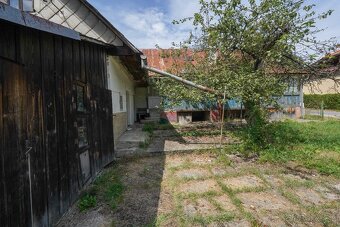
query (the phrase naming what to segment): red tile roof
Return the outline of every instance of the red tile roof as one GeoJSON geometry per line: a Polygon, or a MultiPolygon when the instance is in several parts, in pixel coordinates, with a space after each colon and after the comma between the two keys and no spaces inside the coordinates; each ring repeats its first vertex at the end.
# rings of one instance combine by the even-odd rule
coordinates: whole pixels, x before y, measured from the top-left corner
{"type": "Polygon", "coordinates": [[[195,64],[194,57],[193,58],[194,53],[193,51],[189,49],[185,50],[173,49],[142,49],[143,54],[147,57],[147,62],[149,66],[159,69],[163,71],[173,71],[174,69],[178,72],[179,72],[183,69],[185,64],[189,62],[193,64],[195,64]],[[178,53],[180,50],[180,54],[178,53]]]}

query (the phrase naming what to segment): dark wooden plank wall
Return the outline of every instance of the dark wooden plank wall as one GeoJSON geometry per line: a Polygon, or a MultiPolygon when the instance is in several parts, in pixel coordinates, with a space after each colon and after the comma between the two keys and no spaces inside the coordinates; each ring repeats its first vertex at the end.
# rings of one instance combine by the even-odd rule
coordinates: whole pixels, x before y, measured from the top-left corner
{"type": "Polygon", "coordinates": [[[106,69],[106,52],[103,47],[89,42],[77,41],[30,29],[0,21],[0,26],[2,33],[0,37],[0,120],[0,166],[0,220],[1,226],[31,226],[30,191],[29,174],[32,180],[33,222],[35,226],[52,226],[77,198],[80,190],[86,182],[82,177],[79,157],[78,140],[77,121],[78,117],[85,117],[88,121],[88,134],[91,171],[91,180],[107,164],[113,160],[113,141],[111,92],[106,89],[107,84],[106,69]],[[76,111],[76,83],[84,84],[86,88],[86,111],[82,113],[76,111]],[[26,153],[31,147],[30,156],[31,173],[28,172],[28,157],[26,153]]]}

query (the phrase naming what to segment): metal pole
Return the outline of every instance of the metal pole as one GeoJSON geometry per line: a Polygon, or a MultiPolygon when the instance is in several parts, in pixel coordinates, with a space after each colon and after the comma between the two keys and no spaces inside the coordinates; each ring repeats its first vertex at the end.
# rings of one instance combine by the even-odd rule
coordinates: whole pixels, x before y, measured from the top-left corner
{"type": "Polygon", "coordinates": [[[222,106],[223,104],[222,111],[221,122],[220,137],[220,149],[222,149],[222,143],[223,135],[224,119],[225,106],[226,92],[226,86],[224,89],[223,99],[222,106]]]}
{"type": "Polygon", "coordinates": [[[142,68],[143,68],[149,71],[166,76],[183,83],[192,87],[194,87],[201,90],[214,94],[218,94],[217,91],[214,90],[210,88],[200,85],[197,84],[193,82],[182,78],[173,74],[166,72],[163,71],[152,67],[147,66],[146,62],[146,59],[142,59],[142,68]]]}

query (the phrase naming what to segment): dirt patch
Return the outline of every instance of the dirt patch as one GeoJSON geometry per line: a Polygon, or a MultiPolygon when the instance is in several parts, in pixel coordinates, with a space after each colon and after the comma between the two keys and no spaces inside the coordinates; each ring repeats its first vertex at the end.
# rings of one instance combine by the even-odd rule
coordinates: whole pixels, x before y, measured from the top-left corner
{"type": "Polygon", "coordinates": [[[274,187],[279,187],[283,185],[285,183],[282,180],[272,175],[264,175],[264,177],[269,184],[274,187]]]}
{"type": "Polygon", "coordinates": [[[296,207],[283,197],[278,194],[274,192],[261,192],[257,193],[255,192],[252,192],[248,193],[242,193],[236,196],[240,199],[247,210],[265,210],[269,211],[286,210],[291,210],[296,209],[296,207]]]}
{"type": "Polygon", "coordinates": [[[175,173],[175,176],[182,179],[198,179],[207,177],[211,176],[210,172],[207,170],[205,169],[194,168],[190,169],[186,169],[180,170],[175,173]]]}
{"type": "Polygon", "coordinates": [[[208,180],[198,181],[194,181],[188,182],[179,186],[179,192],[186,193],[203,193],[211,191],[217,192],[221,191],[220,187],[219,186],[215,180],[210,179],[208,180]]]}
{"type": "Polygon", "coordinates": [[[334,188],[340,193],[340,183],[336,183],[338,184],[334,184],[333,187],[334,188]]]}
{"type": "Polygon", "coordinates": [[[227,167],[220,167],[216,166],[218,167],[212,167],[211,170],[212,174],[219,177],[227,175],[234,173],[236,173],[236,170],[233,168],[229,166],[227,167]]]}
{"type": "Polygon", "coordinates": [[[338,204],[336,209],[328,209],[324,210],[325,214],[326,212],[330,218],[331,218],[332,222],[338,225],[340,224],[340,204],[338,204]]]}
{"type": "Polygon", "coordinates": [[[282,175],[284,179],[290,181],[294,181],[298,183],[305,183],[306,181],[307,180],[303,178],[299,175],[296,175],[290,173],[282,175]]]}
{"type": "MultiPolygon", "coordinates": [[[[167,137],[159,136],[161,137],[155,136],[152,140],[147,150],[149,152],[166,152],[183,151],[198,150],[215,148],[220,145],[219,144],[220,137],[218,136],[203,136],[195,137],[191,136],[187,137],[177,137],[179,136],[171,137],[167,137]]],[[[228,138],[223,139],[223,143],[234,143],[234,141],[228,138]]]]}
{"type": "Polygon", "coordinates": [[[321,192],[322,197],[329,201],[335,201],[339,200],[340,202],[340,195],[338,193],[334,192],[333,192],[327,188],[322,186],[319,186],[314,189],[319,192],[320,194],[321,192]]]}
{"type": "Polygon", "coordinates": [[[94,226],[103,227],[110,227],[111,225],[111,221],[110,221],[112,217],[110,212],[110,208],[104,205],[103,205],[93,209],[89,210],[85,212],[80,212],[76,206],[72,207],[71,209],[63,219],[58,223],[57,227],[90,227],[94,226]]]}
{"type": "Polygon", "coordinates": [[[186,159],[182,156],[184,155],[173,154],[171,155],[167,155],[165,161],[165,166],[168,168],[172,168],[182,166],[186,161],[186,159]]]}
{"type": "Polygon", "coordinates": [[[222,209],[226,211],[230,211],[235,212],[237,209],[233,203],[232,202],[230,198],[226,195],[222,195],[222,196],[213,197],[213,199],[222,209]]]}
{"type": "Polygon", "coordinates": [[[242,219],[240,220],[234,220],[229,222],[213,223],[209,224],[208,227],[250,227],[252,226],[250,222],[246,220],[242,219]]]}
{"type": "Polygon", "coordinates": [[[192,156],[191,154],[189,161],[194,164],[199,165],[208,165],[214,163],[216,160],[216,156],[212,154],[193,154],[192,156]]]}
{"type": "Polygon", "coordinates": [[[264,215],[256,215],[257,220],[260,224],[262,226],[286,226],[286,224],[279,216],[275,215],[268,215],[268,213],[264,215]]]}
{"type": "Polygon", "coordinates": [[[112,219],[115,226],[142,226],[150,224],[156,219],[158,214],[168,208],[172,209],[172,199],[169,192],[162,184],[164,163],[165,156],[155,156],[146,158],[132,159],[128,161],[119,163],[119,168],[121,168],[121,173],[123,173],[122,181],[124,186],[123,198],[114,211],[112,219]]]}
{"type": "Polygon", "coordinates": [[[324,203],[325,201],[317,192],[311,189],[301,188],[297,188],[299,189],[294,190],[295,193],[299,198],[305,205],[320,205],[324,203]]]}
{"type": "Polygon", "coordinates": [[[203,216],[214,216],[219,214],[219,212],[217,208],[205,198],[200,198],[195,201],[193,201],[185,200],[183,203],[183,210],[185,215],[190,216],[194,216],[198,215],[203,216]]]}
{"type": "Polygon", "coordinates": [[[238,177],[228,178],[222,181],[224,184],[233,190],[240,190],[244,189],[260,187],[264,186],[264,182],[260,179],[257,177],[253,175],[248,175],[246,176],[242,176],[238,177]]]}
{"type": "Polygon", "coordinates": [[[176,208],[174,208],[173,199],[173,195],[171,191],[166,188],[168,187],[162,186],[159,197],[158,206],[157,216],[158,215],[165,215],[169,213],[170,212],[176,208]]]}

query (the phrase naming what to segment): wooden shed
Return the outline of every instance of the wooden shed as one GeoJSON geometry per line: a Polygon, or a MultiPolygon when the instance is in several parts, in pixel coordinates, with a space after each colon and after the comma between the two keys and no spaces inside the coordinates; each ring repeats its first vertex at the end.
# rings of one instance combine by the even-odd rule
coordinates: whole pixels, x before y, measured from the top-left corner
{"type": "Polygon", "coordinates": [[[85,184],[93,179],[102,168],[113,160],[113,138],[111,93],[107,88],[106,62],[107,48],[99,43],[82,40],[77,32],[72,30],[10,7],[0,3],[0,150],[0,226],[52,226],[78,197],[80,191],[85,184]]]}

